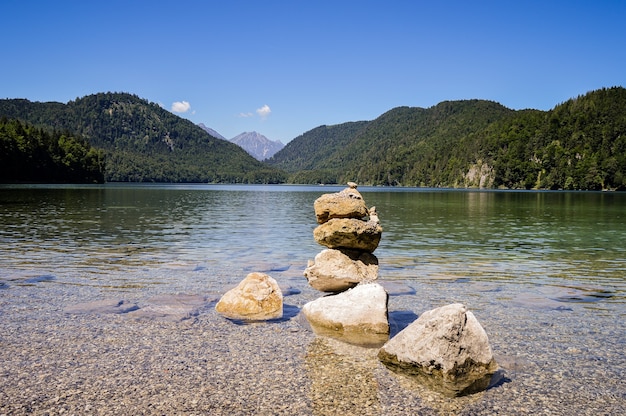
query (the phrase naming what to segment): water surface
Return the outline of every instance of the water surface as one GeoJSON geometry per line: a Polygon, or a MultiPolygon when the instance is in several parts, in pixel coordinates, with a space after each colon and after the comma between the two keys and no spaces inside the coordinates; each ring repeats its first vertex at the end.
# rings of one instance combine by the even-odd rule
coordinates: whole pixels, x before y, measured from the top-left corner
{"type": "MultiPolygon", "coordinates": [[[[549,399],[570,397],[579,404],[564,405],[566,410],[618,410],[625,405],[626,349],[626,194],[599,192],[532,192],[378,188],[358,187],[368,206],[376,206],[384,230],[380,246],[375,253],[380,263],[379,280],[388,286],[391,323],[397,331],[426,310],[452,302],[464,302],[488,331],[494,352],[505,369],[507,382],[486,392],[481,405],[488,410],[526,402],[515,413],[538,413],[549,399]]],[[[81,302],[119,296],[140,304],[152,295],[179,293],[219,296],[252,271],[269,272],[287,291],[285,302],[290,306],[289,322],[303,304],[322,295],[309,287],[301,274],[308,262],[323,248],[313,241],[312,232],[316,225],[312,202],[323,193],[336,192],[344,187],[212,185],[133,185],[111,184],[99,186],[0,186],[0,314],[6,325],[46,318],[45,325],[64,321],[63,307],[81,302]]],[[[0,338],[4,346],[16,346],[10,338],[0,338]]],[[[83,325],[102,326],[97,319],[83,325]]],[[[202,312],[212,318],[213,310],[202,312]]]]}

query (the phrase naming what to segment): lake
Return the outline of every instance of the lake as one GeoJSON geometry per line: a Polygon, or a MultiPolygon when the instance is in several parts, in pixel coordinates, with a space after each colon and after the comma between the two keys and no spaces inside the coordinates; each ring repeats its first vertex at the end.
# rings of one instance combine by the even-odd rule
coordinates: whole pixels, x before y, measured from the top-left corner
{"type": "Polygon", "coordinates": [[[325,414],[325,409],[342,409],[347,414],[612,414],[626,411],[626,194],[607,192],[531,192],[358,187],[368,206],[376,206],[384,231],[376,255],[380,262],[379,281],[388,287],[390,318],[396,331],[427,310],[453,302],[464,303],[484,326],[504,375],[504,381],[482,393],[458,399],[442,398],[383,368],[370,350],[315,337],[298,316],[299,308],[322,294],[309,287],[302,273],[307,264],[322,248],[311,237],[316,224],[313,203],[320,195],[344,189],[336,186],[188,185],[109,184],[100,186],[0,185],[0,349],[7,358],[0,366],[0,415],[65,410],[81,413],[143,413],[278,414],[325,414]],[[288,313],[280,322],[240,326],[217,315],[212,308],[218,297],[254,270],[268,273],[283,286],[288,313]],[[209,303],[192,318],[177,322],[148,319],[130,319],[123,314],[67,314],[67,306],[106,299],[122,299],[141,308],[157,296],[174,294],[202,295],[209,303]],[[161,366],[174,355],[185,358],[172,362],[167,372],[161,366]],[[363,374],[360,383],[345,374],[363,374]],[[256,372],[242,363],[256,363],[256,372]],[[245,396],[257,390],[254,401],[245,396]]]}

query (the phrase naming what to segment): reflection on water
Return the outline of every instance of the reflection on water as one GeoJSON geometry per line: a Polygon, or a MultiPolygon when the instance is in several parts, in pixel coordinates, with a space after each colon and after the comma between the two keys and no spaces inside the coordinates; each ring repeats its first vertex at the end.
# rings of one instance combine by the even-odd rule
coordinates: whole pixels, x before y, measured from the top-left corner
{"type": "Polygon", "coordinates": [[[482,192],[442,191],[387,194],[372,193],[367,199],[376,205],[385,226],[384,237],[377,253],[381,261],[382,272],[393,278],[425,280],[436,279],[484,281],[529,284],[555,285],[565,288],[577,287],[584,291],[601,293],[600,298],[623,302],[626,257],[625,220],[626,195],[601,193],[525,192],[482,192]]]}
{"type": "Polygon", "coordinates": [[[294,253],[314,244],[308,237],[312,228],[302,208],[312,206],[314,195],[261,192],[249,192],[245,189],[229,191],[203,188],[179,189],[175,187],[105,187],[96,188],[28,189],[0,191],[0,222],[2,229],[0,235],[4,248],[0,253],[3,267],[9,269],[41,269],[80,273],[88,279],[96,279],[102,274],[126,273],[130,270],[147,268],[174,267],[181,265],[199,267],[211,263],[240,266],[252,263],[273,262],[289,265],[294,253]]]}
{"type": "MultiPolygon", "coordinates": [[[[57,282],[103,286],[111,285],[138,286],[157,283],[150,270],[202,270],[210,267],[236,271],[274,271],[290,277],[299,277],[308,260],[321,249],[312,239],[312,230],[316,226],[312,202],[323,193],[334,192],[343,187],[162,185],[106,185],[90,187],[0,187],[0,276],[13,276],[25,271],[58,276],[57,282]]],[[[426,282],[491,283],[557,287],[545,297],[560,302],[623,302],[626,272],[626,223],[625,219],[626,195],[618,193],[532,192],[493,192],[359,188],[369,206],[376,205],[385,231],[377,253],[384,279],[426,282]]]]}

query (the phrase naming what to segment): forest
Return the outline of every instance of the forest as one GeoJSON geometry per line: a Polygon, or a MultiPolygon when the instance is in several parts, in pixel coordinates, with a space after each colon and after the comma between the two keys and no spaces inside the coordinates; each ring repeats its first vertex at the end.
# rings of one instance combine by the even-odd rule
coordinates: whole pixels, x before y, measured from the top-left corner
{"type": "Polygon", "coordinates": [[[112,181],[135,182],[266,183],[334,184],[354,181],[362,185],[456,188],[580,190],[626,190],[626,88],[612,87],[592,91],[561,103],[550,110],[513,110],[493,101],[477,100],[444,101],[429,108],[397,107],[370,121],[352,121],[336,125],[316,127],[295,138],[269,160],[260,163],[234,143],[213,137],[191,122],[175,115],[155,104],[128,93],[97,93],[64,104],[32,102],[24,99],[0,99],[0,114],[3,118],[0,181],[102,181],[112,181]]]}
{"type": "Polygon", "coordinates": [[[102,152],[105,158],[104,176],[106,182],[237,183],[277,183],[286,181],[286,176],[282,171],[259,162],[238,146],[230,142],[212,137],[197,125],[135,95],[124,93],[98,93],[74,100],[66,104],[32,102],[22,99],[0,100],[0,116],[12,117],[40,128],[49,128],[71,132],[102,152]]]}
{"type": "Polygon", "coordinates": [[[64,133],[55,130],[49,131],[23,123],[16,119],[9,119],[5,117],[0,117],[0,177],[4,183],[31,183],[35,182],[58,183],[104,183],[104,155],[102,151],[94,149],[83,139],[66,132],[64,133]]]}
{"type": "Polygon", "coordinates": [[[289,172],[292,183],[344,183],[350,180],[366,185],[468,188],[598,190],[626,190],[626,88],[614,87],[596,90],[561,103],[549,111],[529,110],[511,110],[495,102],[480,100],[446,101],[427,109],[415,107],[397,107],[372,121],[319,127],[294,139],[267,162],[289,172]]]}

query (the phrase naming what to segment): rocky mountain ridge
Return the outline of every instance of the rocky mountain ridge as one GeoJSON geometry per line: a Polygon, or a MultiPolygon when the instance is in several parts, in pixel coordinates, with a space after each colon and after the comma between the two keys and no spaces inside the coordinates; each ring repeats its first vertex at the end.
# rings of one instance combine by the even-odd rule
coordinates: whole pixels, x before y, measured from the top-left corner
{"type": "Polygon", "coordinates": [[[240,146],[256,159],[262,161],[271,157],[279,151],[284,148],[284,144],[279,141],[273,141],[258,132],[252,131],[254,132],[244,132],[234,137],[230,141],[240,146]]]}

